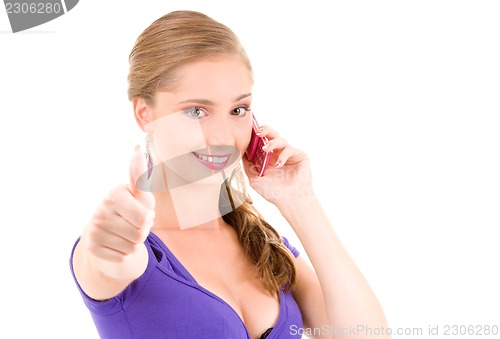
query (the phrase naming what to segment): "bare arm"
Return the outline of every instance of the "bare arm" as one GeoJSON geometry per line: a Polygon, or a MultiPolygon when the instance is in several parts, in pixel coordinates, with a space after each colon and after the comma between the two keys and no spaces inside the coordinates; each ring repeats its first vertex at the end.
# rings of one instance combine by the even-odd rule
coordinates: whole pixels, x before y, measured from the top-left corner
{"type": "Polygon", "coordinates": [[[77,245],[73,257],[73,267],[76,279],[83,290],[89,297],[98,300],[108,299],[118,294],[129,284],[144,272],[148,263],[148,254],[144,242],[153,224],[154,212],[154,198],[152,194],[140,191],[135,185],[135,178],[138,178],[146,166],[142,156],[137,149],[131,161],[131,184],[115,187],[99,205],[91,219],[87,224],[77,245]]]}
{"type": "Polygon", "coordinates": [[[297,281],[295,290],[293,291],[293,295],[301,311],[303,320],[304,332],[308,334],[307,337],[311,339],[321,338],[322,339],[333,338],[330,334],[330,326],[324,298],[320,283],[314,270],[310,263],[300,256],[298,256],[295,263],[296,267],[297,281]]]}
{"type": "MultiPolygon", "coordinates": [[[[318,288],[317,283],[313,277],[298,279],[307,282],[298,291],[298,300],[309,299],[307,303],[303,300],[305,318],[321,319],[325,318],[321,311],[321,306],[317,307],[319,297],[323,296],[327,314],[328,324],[319,324],[315,320],[313,326],[318,327],[328,325],[332,330],[328,332],[335,338],[351,337],[348,329],[363,326],[373,328],[387,328],[387,322],[381,306],[369,285],[337,237],[318,200],[315,196],[306,196],[287,205],[285,204],[280,205],[280,210],[297,234],[303,245],[313,266],[321,288],[318,288]],[[303,297],[300,293],[308,293],[307,297],[303,297]]],[[[360,331],[356,337],[361,338],[371,337],[360,331]]],[[[315,274],[302,269],[299,274],[305,273],[309,275],[315,274]]],[[[390,336],[377,335],[376,338],[389,338],[390,336]]]]}
{"type": "MultiPolygon", "coordinates": [[[[351,337],[351,332],[343,330],[360,326],[375,328],[387,328],[387,322],[381,306],[369,285],[339,240],[312,188],[312,176],[308,157],[304,152],[289,145],[274,129],[266,125],[258,136],[267,136],[269,140],[266,152],[272,151],[270,165],[265,176],[259,177],[249,160],[242,159],[252,188],[277,207],[296,233],[305,249],[314,269],[309,268],[301,261],[297,260],[298,282],[295,294],[303,315],[306,327],[332,327],[331,337],[338,338],[351,337]]],[[[357,333],[355,338],[369,338],[370,336],[357,333]]],[[[378,339],[385,337],[381,335],[377,335],[378,339]]]]}

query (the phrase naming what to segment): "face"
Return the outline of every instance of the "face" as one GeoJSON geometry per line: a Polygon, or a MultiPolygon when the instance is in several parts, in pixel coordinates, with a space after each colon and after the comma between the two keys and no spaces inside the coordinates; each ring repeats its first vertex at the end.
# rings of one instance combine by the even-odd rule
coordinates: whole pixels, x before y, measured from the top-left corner
{"type": "Polygon", "coordinates": [[[249,143],[251,135],[251,95],[252,83],[250,71],[238,56],[222,56],[188,64],[179,69],[177,74],[175,90],[166,92],[159,91],[155,95],[154,107],[150,107],[151,121],[144,129],[152,135],[152,147],[155,164],[165,163],[169,188],[197,182],[202,183],[217,180],[221,183],[221,178],[228,177],[239,162],[249,143]]]}

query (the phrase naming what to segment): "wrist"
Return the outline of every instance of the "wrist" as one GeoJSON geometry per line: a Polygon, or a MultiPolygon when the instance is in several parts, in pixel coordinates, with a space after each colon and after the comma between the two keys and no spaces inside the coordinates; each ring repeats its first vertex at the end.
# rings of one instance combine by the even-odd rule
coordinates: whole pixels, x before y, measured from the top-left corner
{"type": "Polygon", "coordinates": [[[310,194],[305,194],[299,197],[292,199],[284,199],[279,202],[277,206],[282,215],[286,217],[287,216],[299,215],[302,213],[310,212],[312,207],[319,204],[317,197],[313,192],[308,193],[310,194]]]}

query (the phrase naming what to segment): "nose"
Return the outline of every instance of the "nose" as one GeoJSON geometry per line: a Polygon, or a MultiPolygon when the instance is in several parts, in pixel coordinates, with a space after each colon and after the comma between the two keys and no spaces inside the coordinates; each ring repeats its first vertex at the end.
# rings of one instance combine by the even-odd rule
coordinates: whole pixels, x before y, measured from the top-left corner
{"type": "Polygon", "coordinates": [[[219,145],[234,146],[235,142],[234,129],[231,125],[230,117],[222,114],[218,115],[214,114],[211,119],[204,124],[202,124],[202,128],[205,139],[207,145],[219,145]]]}

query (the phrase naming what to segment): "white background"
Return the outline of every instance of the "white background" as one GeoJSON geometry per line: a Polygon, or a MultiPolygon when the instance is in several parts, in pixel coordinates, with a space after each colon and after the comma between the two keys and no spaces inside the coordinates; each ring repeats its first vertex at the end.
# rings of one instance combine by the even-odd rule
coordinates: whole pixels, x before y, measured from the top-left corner
{"type": "MultiPolygon", "coordinates": [[[[0,14],[0,105],[1,188],[0,303],[4,314],[0,322],[0,338],[99,338],[72,279],[68,264],[71,247],[103,195],[112,187],[128,180],[128,162],[135,144],[144,142],[126,96],[128,56],[136,37],[155,19],[174,9],[192,9],[202,11],[232,28],[244,43],[255,70],[254,107],[261,123],[272,125],[295,146],[307,151],[312,161],[315,188],[336,231],[380,299],[392,328],[436,328],[442,333],[446,325],[500,325],[499,259],[500,193],[500,44],[500,5],[495,1],[348,1],[342,2],[254,1],[81,1],[71,12],[51,22],[22,33],[12,34],[4,8],[0,14]]],[[[275,208],[254,195],[258,208],[272,224],[305,254],[297,238],[275,208]]]]}

